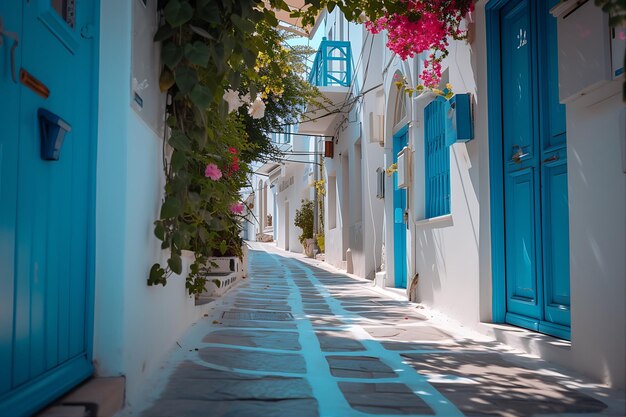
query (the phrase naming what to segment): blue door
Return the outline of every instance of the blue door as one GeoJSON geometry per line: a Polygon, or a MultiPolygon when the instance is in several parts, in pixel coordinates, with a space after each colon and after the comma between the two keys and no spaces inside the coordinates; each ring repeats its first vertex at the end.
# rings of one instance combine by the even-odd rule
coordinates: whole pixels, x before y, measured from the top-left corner
{"type": "Polygon", "coordinates": [[[548,11],[558,0],[544,1],[512,0],[500,9],[502,90],[502,118],[504,190],[506,305],[506,322],[569,339],[570,309],[566,135],[564,106],[558,103],[557,52],[556,23],[548,11]]]}
{"type": "MultiPolygon", "coordinates": [[[[406,193],[405,189],[398,188],[398,184],[397,173],[393,177],[394,186],[393,191],[394,217],[394,269],[395,273],[394,282],[395,287],[400,288],[406,288],[407,282],[407,256],[406,239],[407,223],[405,220],[405,213],[407,208],[406,193]]],[[[398,154],[408,143],[407,137],[408,130],[408,126],[403,128],[393,136],[393,162],[397,164],[398,154]]]]}
{"type": "Polygon", "coordinates": [[[91,236],[95,143],[95,63],[94,49],[98,39],[92,39],[97,27],[96,14],[97,1],[92,0],[0,1],[0,17],[3,21],[5,34],[0,45],[0,89],[2,96],[0,143],[0,416],[16,417],[30,415],[92,374],[91,354],[91,279],[92,245],[91,236]],[[55,138],[58,126],[70,131],[65,135],[57,160],[44,160],[41,145],[42,131],[49,138],[55,138]],[[16,47],[12,38],[20,39],[16,47]]]}

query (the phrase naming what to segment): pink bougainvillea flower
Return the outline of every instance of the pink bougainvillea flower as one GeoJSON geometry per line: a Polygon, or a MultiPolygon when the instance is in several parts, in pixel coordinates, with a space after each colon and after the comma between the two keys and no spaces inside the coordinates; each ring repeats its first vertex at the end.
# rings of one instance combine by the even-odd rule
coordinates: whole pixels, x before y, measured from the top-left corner
{"type": "Polygon", "coordinates": [[[205,173],[205,177],[209,178],[214,181],[218,180],[222,177],[222,173],[218,166],[215,164],[211,163],[206,166],[205,173]]]}
{"type": "Polygon", "coordinates": [[[237,149],[233,147],[229,147],[228,150],[231,154],[236,155],[237,153],[237,149]]]}
{"type": "Polygon", "coordinates": [[[473,11],[473,1],[423,0],[402,0],[403,8],[401,12],[384,16],[374,21],[365,22],[366,29],[375,35],[387,29],[387,47],[398,55],[401,59],[405,60],[425,51],[433,51],[426,60],[420,78],[427,87],[435,87],[440,83],[442,69],[440,64],[447,54],[450,39],[464,39],[468,32],[460,27],[462,19],[467,13],[473,11]]]}
{"type": "Polygon", "coordinates": [[[242,214],[244,210],[244,205],[241,203],[235,203],[230,206],[230,211],[234,214],[242,214]]]}

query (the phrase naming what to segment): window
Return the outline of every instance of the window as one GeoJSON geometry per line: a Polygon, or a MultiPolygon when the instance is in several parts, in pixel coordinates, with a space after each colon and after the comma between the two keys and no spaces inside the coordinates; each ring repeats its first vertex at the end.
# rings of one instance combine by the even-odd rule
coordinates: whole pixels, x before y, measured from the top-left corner
{"type": "Polygon", "coordinates": [[[397,126],[407,117],[407,113],[406,98],[403,92],[399,91],[396,97],[395,107],[394,111],[394,115],[393,126],[397,126]]]}
{"type": "Polygon", "coordinates": [[[360,222],[362,219],[362,149],[360,143],[355,145],[354,146],[354,181],[353,185],[354,189],[354,194],[355,196],[353,200],[355,202],[355,206],[353,210],[353,219],[354,223],[360,222]]]}
{"type": "Polygon", "coordinates": [[[425,189],[426,193],[425,200],[425,210],[426,218],[431,218],[444,215],[450,213],[450,170],[449,147],[446,143],[445,136],[445,117],[444,102],[439,100],[435,100],[424,109],[425,131],[425,189]]]}
{"type": "Polygon", "coordinates": [[[54,9],[65,22],[73,29],[75,25],[75,0],[51,0],[51,4],[54,9]]]}
{"type": "Polygon", "coordinates": [[[330,230],[336,228],[337,218],[337,199],[336,180],[336,176],[329,176],[328,179],[327,197],[328,199],[328,226],[330,230]]]}
{"type": "Polygon", "coordinates": [[[382,167],[378,167],[376,171],[377,175],[377,192],[376,197],[379,199],[383,199],[385,194],[385,189],[384,185],[385,181],[385,171],[382,167]]]}

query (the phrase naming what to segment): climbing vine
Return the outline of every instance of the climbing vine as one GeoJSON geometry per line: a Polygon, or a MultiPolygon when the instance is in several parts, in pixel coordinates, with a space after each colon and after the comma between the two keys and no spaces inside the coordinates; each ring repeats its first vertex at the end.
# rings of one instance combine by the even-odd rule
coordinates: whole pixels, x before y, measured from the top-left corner
{"type": "Polygon", "coordinates": [[[155,36],[155,41],[161,42],[162,70],[160,78],[160,89],[168,94],[167,123],[169,133],[164,144],[164,169],[166,181],[159,219],[155,221],[155,234],[169,254],[165,264],[155,263],[149,272],[148,285],[165,285],[170,275],[183,273],[182,250],[190,250],[195,256],[185,283],[190,293],[201,293],[206,283],[206,273],[212,256],[242,256],[241,223],[246,211],[238,191],[246,186],[251,161],[281,156],[270,141],[267,132],[280,127],[281,123],[297,121],[304,108],[318,93],[301,78],[302,62],[307,51],[286,48],[284,35],[275,29],[277,22],[273,11],[267,8],[286,8],[282,0],[265,2],[250,0],[165,0],[162,6],[162,24],[155,36]]]}

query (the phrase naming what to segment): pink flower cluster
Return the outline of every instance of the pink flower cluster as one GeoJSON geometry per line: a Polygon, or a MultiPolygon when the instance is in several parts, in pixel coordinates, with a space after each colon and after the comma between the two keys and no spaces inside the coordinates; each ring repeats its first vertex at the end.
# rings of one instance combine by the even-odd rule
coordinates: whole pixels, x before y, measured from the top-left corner
{"type": "Polygon", "coordinates": [[[228,167],[226,169],[228,173],[228,175],[231,175],[240,170],[237,154],[237,150],[233,147],[229,147],[228,150],[231,155],[233,155],[232,158],[232,164],[228,167]]]}
{"type": "Polygon", "coordinates": [[[218,180],[222,177],[222,173],[218,166],[213,163],[211,163],[206,166],[205,173],[205,177],[209,178],[214,181],[218,180]]]}
{"type": "Polygon", "coordinates": [[[235,203],[230,206],[230,211],[234,214],[242,214],[244,210],[244,205],[241,203],[235,203]]]}
{"type": "Polygon", "coordinates": [[[448,38],[458,39],[465,37],[466,33],[460,29],[460,24],[463,17],[473,9],[473,2],[469,0],[401,0],[406,7],[405,12],[384,16],[373,22],[368,22],[364,25],[371,33],[376,34],[384,30],[388,30],[388,38],[387,47],[394,52],[404,60],[422,52],[433,50],[426,61],[424,70],[420,76],[424,84],[429,87],[435,87],[439,84],[441,77],[441,62],[446,55],[449,44],[448,38]]]}

